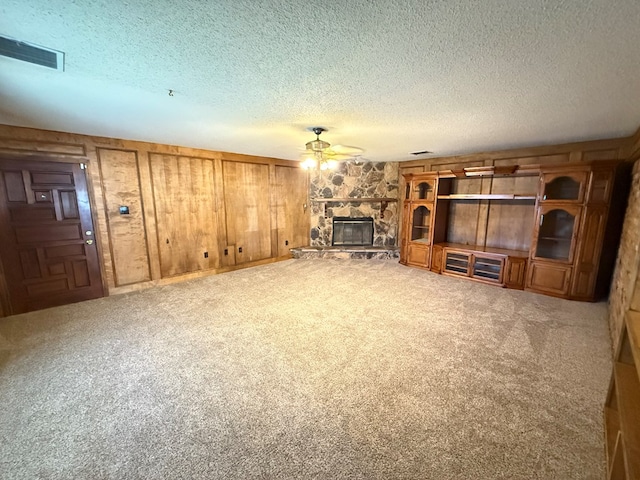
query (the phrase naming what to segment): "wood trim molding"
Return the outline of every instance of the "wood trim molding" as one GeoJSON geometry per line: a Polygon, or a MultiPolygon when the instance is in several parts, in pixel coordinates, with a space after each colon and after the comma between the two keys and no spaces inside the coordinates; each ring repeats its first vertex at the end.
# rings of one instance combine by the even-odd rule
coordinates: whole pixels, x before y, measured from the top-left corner
{"type": "Polygon", "coordinates": [[[29,151],[32,155],[35,151],[50,154],[81,156],[87,156],[90,151],[98,147],[124,150],[145,151],[151,153],[167,154],[199,158],[223,158],[227,160],[254,163],[264,163],[287,166],[297,166],[300,162],[270,157],[264,157],[181,146],[105,137],[38,129],[0,124],[0,150],[6,149],[13,153],[17,151],[29,151]]]}
{"type": "Polygon", "coordinates": [[[630,143],[627,155],[626,156],[630,161],[634,161],[640,158],[640,126],[637,131],[630,137],[630,143]]]}
{"type": "Polygon", "coordinates": [[[621,137],[623,138],[607,139],[551,145],[546,145],[494,151],[439,157],[431,157],[420,160],[403,161],[400,165],[404,168],[418,166],[422,166],[426,164],[445,164],[479,162],[491,162],[496,160],[513,159],[528,157],[550,156],[562,154],[578,156],[580,152],[588,153],[593,152],[589,157],[600,156],[595,152],[602,151],[610,158],[613,150],[618,150],[614,159],[624,158],[622,150],[628,145],[631,137],[621,137]]]}

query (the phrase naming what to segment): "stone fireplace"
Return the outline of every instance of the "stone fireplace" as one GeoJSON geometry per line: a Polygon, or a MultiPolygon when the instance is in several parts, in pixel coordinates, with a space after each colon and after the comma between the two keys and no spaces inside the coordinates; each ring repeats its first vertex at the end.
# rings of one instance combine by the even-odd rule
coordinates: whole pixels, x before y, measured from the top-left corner
{"type": "Polygon", "coordinates": [[[335,171],[316,171],[311,173],[310,190],[310,201],[311,219],[310,246],[331,246],[333,235],[333,217],[347,217],[356,218],[369,217],[373,219],[374,233],[372,242],[374,246],[387,247],[395,246],[397,242],[398,201],[384,202],[374,200],[376,198],[387,198],[398,199],[398,164],[394,162],[364,162],[360,163],[342,162],[335,171]]]}
{"type": "Polygon", "coordinates": [[[291,250],[295,258],[307,258],[321,256],[335,258],[399,258],[397,245],[398,231],[398,176],[399,170],[397,162],[341,162],[336,170],[312,171],[310,177],[309,205],[310,209],[310,247],[291,250]],[[359,231],[365,226],[347,222],[362,222],[366,218],[372,229],[367,231],[366,242],[359,231]],[[340,244],[335,243],[335,234],[351,237],[340,244]]]}

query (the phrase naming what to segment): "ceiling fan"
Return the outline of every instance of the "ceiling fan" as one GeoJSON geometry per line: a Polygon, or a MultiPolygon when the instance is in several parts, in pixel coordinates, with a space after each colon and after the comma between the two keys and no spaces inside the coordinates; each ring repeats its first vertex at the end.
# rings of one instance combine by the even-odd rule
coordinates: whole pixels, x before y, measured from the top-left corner
{"type": "Polygon", "coordinates": [[[359,158],[365,150],[359,147],[343,145],[335,145],[332,147],[330,143],[320,139],[320,135],[328,130],[323,127],[311,127],[310,130],[316,135],[316,139],[310,141],[305,144],[305,150],[301,164],[302,168],[309,169],[316,169],[325,170],[335,168],[338,162],[359,158]]]}

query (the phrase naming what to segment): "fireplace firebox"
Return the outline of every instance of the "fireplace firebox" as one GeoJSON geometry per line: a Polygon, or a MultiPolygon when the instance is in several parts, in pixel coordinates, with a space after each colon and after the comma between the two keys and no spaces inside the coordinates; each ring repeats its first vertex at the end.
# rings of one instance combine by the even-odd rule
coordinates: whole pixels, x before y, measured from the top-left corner
{"type": "Polygon", "coordinates": [[[332,246],[372,246],[373,242],[374,226],[372,217],[333,217],[333,227],[332,246]]]}

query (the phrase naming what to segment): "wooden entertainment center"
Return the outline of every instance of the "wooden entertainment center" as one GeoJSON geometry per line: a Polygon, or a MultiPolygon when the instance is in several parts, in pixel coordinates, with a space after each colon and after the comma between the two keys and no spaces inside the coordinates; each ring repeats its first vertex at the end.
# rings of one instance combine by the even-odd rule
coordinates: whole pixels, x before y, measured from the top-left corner
{"type": "Polygon", "coordinates": [[[627,189],[621,161],[593,161],[555,165],[487,166],[404,174],[406,185],[403,200],[403,222],[401,230],[401,263],[443,274],[466,278],[507,288],[521,289],[574,300],[593,301],[607,294],[623,218],[627,189]],[[478,221],[478,210],[484,210],[483,221],[478,221]]]}

